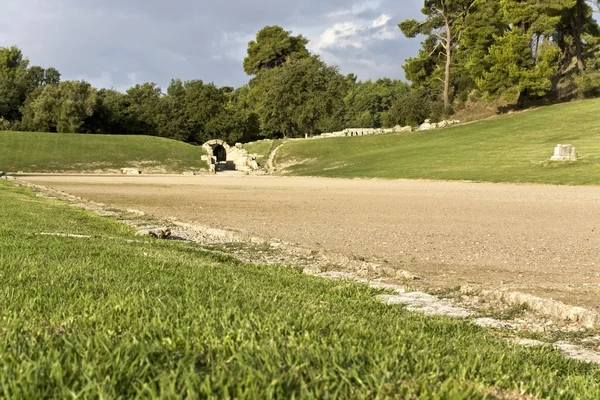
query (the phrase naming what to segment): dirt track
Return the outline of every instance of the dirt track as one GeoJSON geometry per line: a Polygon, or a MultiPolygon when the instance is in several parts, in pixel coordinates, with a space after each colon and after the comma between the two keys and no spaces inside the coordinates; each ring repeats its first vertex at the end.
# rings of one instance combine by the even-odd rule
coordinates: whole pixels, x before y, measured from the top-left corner
{"type": "Polygon", "coordinates": [[[172,217],[205,225],[242,231],[265,238],[276,238],[314,248],[379,262],[423,276],[425,285],[447,287],[465,284],[487,287],[511,289],[600,309],[600,188],[418,181],[340,180],[306,178],[252,177],[183,177],[177,176],[107,177],[42,176],[26,178],[31,181],[93,200],[140,210],[162,217],[172,217]]]}

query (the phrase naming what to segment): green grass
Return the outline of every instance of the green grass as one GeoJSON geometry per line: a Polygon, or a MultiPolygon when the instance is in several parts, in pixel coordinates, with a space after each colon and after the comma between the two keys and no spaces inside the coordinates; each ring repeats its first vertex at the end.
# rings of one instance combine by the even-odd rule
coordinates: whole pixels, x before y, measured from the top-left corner
{"type": "Polygon", "coordinates": [[[0,199],[4,212],[0,216],[0,398],[428,398],[446,399],[481,398],[487,393],[526,393],[544,398],[563,399],[596,399],[600,397],[599,368],[566,359],[552,349],[527,349],[505,343],[467,322],[427,317],[378,303],[373,291],[359,284],[308,277],[293,269],[244,265],[227,257],[213,256],[192,244],[136,238],[126,226],[53,200],[39,198],[29,191],[0,181],[0,199]],[[93,240],[38,235],[43,232],[92,235],[93,240]]]}
{"type": "Polygon", "coordinates": [[[600,184],[600,125],[597,114],[600,107],[600,100],[590,100],[547,107],[522,113],[509,115],[465,125],[432,131],[376,136],[325,139],[287,142],[279,151],[275,161],[276,165],[292,165],[286,169],[286,174],[348,178],[356,177],[396,179],[400,178],[419,179],[463,180],[499,182],[531,182],[555,184],[600,184]],[[548,162],[557,144],[573,144],[581,159],[577,163],[548,162]]]}
{"type": "Polygon", "coordinates": [[[279,141],[277,140],[263,140],[244,144],[244,148],[251,154],[257,154],[257,161],[260,166],[264,167],[270,153],[273,148],[279,141]]]}
{"type": "Polygon", "coordinates": [[[0,132],[0,171],[17,172],[78,172],[107,171],[130,167],[152,172],[182,172],[186,170],[205,170],[209,167],[201,158],[206,152],[200,147],[162,138],[145,136],[65,134],[46,133],[0,132]]]}

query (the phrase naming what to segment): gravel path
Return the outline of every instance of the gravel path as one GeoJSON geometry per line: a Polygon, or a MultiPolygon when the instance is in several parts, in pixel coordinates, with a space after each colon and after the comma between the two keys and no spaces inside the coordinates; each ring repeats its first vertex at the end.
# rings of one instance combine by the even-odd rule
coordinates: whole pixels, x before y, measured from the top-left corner
{"type": "Polygon", "coordinates": [[[482,288],[514,290],[557,299],[570,304],[600,308],[600,188],[421,181],[343,180],[271,177],[173,176],[31,176],[24,179],[96,201],[140,210],[161,217],[174,217],[184,221],[237,231],[269,239],[280,239],[310,248],[338,253],[360,260],[373,261],[389,267],[410,271],[423,278],[421,284],[431,287],[450,287],[467,284],[482,288]]]}

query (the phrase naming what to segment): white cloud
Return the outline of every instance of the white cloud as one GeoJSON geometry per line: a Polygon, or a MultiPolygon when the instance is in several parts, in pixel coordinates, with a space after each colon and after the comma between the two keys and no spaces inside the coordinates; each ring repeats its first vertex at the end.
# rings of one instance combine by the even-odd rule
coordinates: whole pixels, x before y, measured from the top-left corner
{"type": "Polygon", "coordinates": [[[320,37],[317,46],[320,49],[326,49],[330,47],[343,47],[350,46],[358,48],[361,48],[363,44],[360,35],[365,29],[365,27],[356,25],[352,22],[336,23],[334,26],[325,30],[320,37]]]}
{"type": "Polygon", "coordinates": [[[375,20],[372,24],[372,28],[377,28],[382,27],[388,24],[392,17],[386,14],[383,14],[375,20]]]}
{"type": "Polygon", "coordinates": [[[362,49],[369,46],[373,41],[380,40],[390,40],[398,37],[397,27],[391,27],[389,23],[393,18],[386,14],[382,14],[376,19],[372,21],[368,25],[367,21],[362,22],[348,21],[339,23],[335,23],[332,27],[327,28],[319,37],[314,48],[318,51],[327,51],[327,49],[338,48],[353,47],[357,49],[362,49]]]}

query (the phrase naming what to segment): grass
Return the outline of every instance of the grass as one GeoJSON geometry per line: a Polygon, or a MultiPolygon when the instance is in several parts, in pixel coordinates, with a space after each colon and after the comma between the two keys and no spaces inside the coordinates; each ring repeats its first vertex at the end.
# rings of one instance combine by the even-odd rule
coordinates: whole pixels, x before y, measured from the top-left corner
{"type": "Polygon", "coordinates": [[[525,393],[543,398],[564,399],[596,399],[600,397],[599,368],[563,358],[559,353],[547,348],[527,349],[496,340],[491,334],[466,322],[439,318],[430,318],[378,303],[372,290],[355,283],[308,277],[293,269],[244,265],[228,257],[210,255],[194,244],[136,238],[128,227],[56,201],[36,197],[32,192],[0,181],[0,201],[5,211],[0,216],[0,398],[398,398],[459,399],[484,398],[489,392],[501,396],[525,393]],[[91,235],[93,240],[38,235],[43,232],[91,235]]]}
{"type": "Polygon", "coordinates": [[[244,144],[244,148],[251,154],[257,154],[257,161],[260,166],[264,167],[267,161],[269,155],[273,148],[279,141],[277,140],[272,140],[267,139],[263,140],[244,144]]]}
{"type": "Polygon", "coordinates": [[[600,184],[600,126],[597,115],[600,100],[589,100],[553,106],[464,125],[434,131],[347,138],[335,138],[286,142],[277,154],[275,165],[286,166],[284,174],[347,178],[360,177],[364,178],[466,180],[497,182],[528,182],[577,185],[600,184]],[[573,144],[581,159],[577,162],[548,162],[557,144],[573,144]]]}
{"type": "Polygon", "coordinates": [[[141,169],[146,172],[182,172],[186,170],[207,170],[208,164],[200,158],[206,153],[201,147],[163,138],[144,136],[64,134],[46,133],[0,132],[0,171],[17,172],[76,172],[113,171],[128,167],[141,169]]]}

